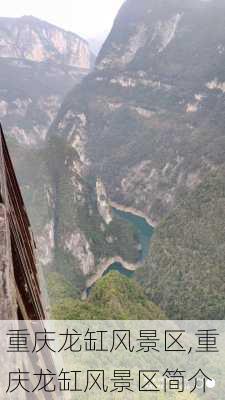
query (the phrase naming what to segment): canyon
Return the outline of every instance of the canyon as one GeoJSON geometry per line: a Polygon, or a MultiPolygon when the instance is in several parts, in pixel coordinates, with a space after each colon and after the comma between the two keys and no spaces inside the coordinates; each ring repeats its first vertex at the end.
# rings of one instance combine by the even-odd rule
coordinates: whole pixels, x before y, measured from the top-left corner
{"type": "Polygon", "coordinates": [[[74,35],[27,17],[21,21],[2,21],[2,34],[0,66],[8,81],[0,78],[0,111],[8,136],[9,143],[37,239],[42,269],[48,278],[56,273],[71,284],[79,297],[115,264],[133,272],[132,279],[139,281],[149,299],[162,308],[171,319],[175,316],[190,318],[211,318],[215,315],[224,316],[223,287],[219,288],[224,272],[224,226],[221,217],[224,211],[224,187],[225,147],[224,124],[225,41],[224,18],[225,5],[223,1],[180,0],[126,0],[120,10],[110,33],[98,55],[95,64],[86,42],[74,35]],[[138,233],[138,223],[132,224],[132,218],[145,222],[152,229],[143,257],[140,261],[140,237],[138,233]],[[15,33],[21,28],[21,38],[29,37],[32,42],[25,50],[20,43],[14,50],[15,33]],[[17,79],[24,84],[25,95],[18,95],[17,79]],[[204,288],[199,284],[204,270],[204,288]],[[198,298],[198,307],[193,305],[192,298],[198,298]],[[48,82],[48,90],[42,86],[43,81],[48,82]],[[215,252],[215,242],[220,244],[215,252]],[[11,25],[12,37],[8,38],[11,25]],[[8,45],[12,47],[10,58],[8,45]],[[43,47],[47,40],[48,48],[43,47]]]}

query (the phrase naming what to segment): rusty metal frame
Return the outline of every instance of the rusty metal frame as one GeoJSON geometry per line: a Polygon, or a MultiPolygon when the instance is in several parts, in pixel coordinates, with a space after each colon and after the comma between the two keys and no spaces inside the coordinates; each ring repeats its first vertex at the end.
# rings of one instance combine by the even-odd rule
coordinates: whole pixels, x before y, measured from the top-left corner
{"type": "Polygon", "coordinates": [[[35,256],[35,245],[29,219],[25,208],[22,196],[9,153],[1,124],[0,125],[0,165],[1,185],[0,189],[1,199],[5,206],[6,210],[10,234],[10,241],[12,256],[14,273],[17,289],[19,292],[18,305],[22,300],[25,311],[24,319],[28,318],[34,320],[41,320],[45,319],[45,314],[42,302],[38,276],[37,266],[35,256]]]}

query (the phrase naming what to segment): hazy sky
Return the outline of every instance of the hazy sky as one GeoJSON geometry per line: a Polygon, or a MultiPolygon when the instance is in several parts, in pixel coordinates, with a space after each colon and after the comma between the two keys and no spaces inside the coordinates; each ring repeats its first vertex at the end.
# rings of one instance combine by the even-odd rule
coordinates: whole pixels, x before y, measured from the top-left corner
{"type": "Polygon", "coordinates": [[[1,5],[0,16],[11,17],[18,17],[24,15],[31,15],[46,20],[59,26],[67,30],[70,30],[86,38],[95,37],[107,32],[110,30],[114,19],[118,11],[124,0],[16,0],[5,0],[1,5]]]}

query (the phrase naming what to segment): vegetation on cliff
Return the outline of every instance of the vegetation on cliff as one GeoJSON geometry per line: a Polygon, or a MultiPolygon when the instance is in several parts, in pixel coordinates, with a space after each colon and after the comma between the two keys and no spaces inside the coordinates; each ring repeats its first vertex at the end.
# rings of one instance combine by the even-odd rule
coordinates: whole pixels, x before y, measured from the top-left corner
{"type": "Polygon", "coordinates": [[[115,216],[111,222],[107,225],[98,212],[96,194],[94,182],[82,176],[76,169],[79,165],[79,158],[75,149],[68,144],[67,140],[63,137],[56,135],[49,138],[45,153],[45,160],[47,165],[51,183],[52,210],[52,214],[54,230],[54,254],[53,269],[58,272],[64,275],[65,278],[73,282],[74,286],[80,290],[84,289],[84,272],[78,254],[82,245],[81,241],[76,245],[76,235],[81,235],[88,244],[88,251],[94,256],[94,265],[86,266],[94,270],[103,258],[109,258],[115,256],[119,256],[129,262],[137,262],[139,257],[138,240],[138,236],[136,231],[132,224],[115,216]]]}
{"type": "MultiPolygon", "coordinates": [[[[49,246],[52,238],[52,268],[58,274],[49,276],[49,285],[54,317],[71,319],[156,318],[162,314],[155,304],[159,304],[169,318],[210,319],[225,317],[225,295],[224,272],[225,249],[224,238],[225,202],[224,185],[225,145],[224,124],[225,78],[224,1],[172,0],[153,0],[149,7],[149,0],[126,0],[116,20],[114,26],[99,55],[95,69],[69,93],[52,125],[44,143],[45,149],[23,153],[19,144],[14,150],[19,156],[20,179],[35,222],[36,231],[49,246]],[[150,253],[142,270],[137,272],[137,278],[144,287],[150,303],[133,281],[114,273],[102,278],[96,285],[87,301],[77,300],[85,284],[85,279],[94,271],[102,257],[120,256],[130,262],[136,262],[138,257],[137,234],[129,222],[115,218],[108,226],[98,212],[95,188],[95,176],[100,177],[111,200],[141,210],[159,224],[152,241],[150,253]],[[45,233],[46,224],[53,227],[52,237],[45,233]]],[[[34,66],[28,75],[27,66],[33,65],[29,61],[11,64],[10,60],[2,60],[0,86],[5,91],[5,72],[10,72],[14,77],[6,94],[1,99],[1,114],[15,107],[17,111],[9,124],[8,113],[4,118],[16,133],[24,145],[36,144],[37,132],[43,132],[39,139],[43,140],[48,126],[53,119],[60,100],[74,80],[66,69],[60,81],[56,72],[50,82],[56,92],[51,87],[46,91],[38,84],[41,76],[48,79],[50,65],[34,66]],[[17,70],[21,70],[19,77],[22,82],[26,81],[25,98],[17,90],[17,70]],[[32,125],[33,135],[26,135],[32,125]],[[36,72],[33,82],[32,70],[36,72]],[[44,98],[39,105],[41,94],[44,98]]]]}
{"type": "Polygon", "coordinates": [[[144,286],[149,299],[161,306],[170,319],[225,319],[225,285],[224,278],[225,242],[224,238],[225,230],[225,171],[217,171],[207,177],[193,193],[183,199],[175,209],[159,226],[155,231],[150,248],[150,254],[143,269],[137,272],[137,278],[144,286]]]}
{"type": "Polygon", "coordinates": [[[59,294],[58,299],[52,306],[52,316],[56,319],[92,320],[100,319],[101,320],[108,319],[106,320],[153,319],[166,319],[165,315],[160,309],[160,308],[148,300],[144,294],[142,289],[135,281],[124,276],[116,272],[111,272],[99,280],[94,288],[93,288],[89,297],[86,301],[75,300],[74,298],[65,296],[65,292],[61,287],[58,287],[57,292],[59,294]]]}
{"type": "Polygon", "coordinates": [[[225,140],[224,135],[224,86],[225,76],[223,67],[225,59],[224,44],[224,2],[217,0],[212,1],[184,0],[152,1],[150,5],[148,0],[128,0],[124,4],[117,17],[113,28],[98,57],[95,69],[66,98],[51,129],[52,135],[55,131],[66,136],[70,141],[71,125],[83,112],[87,122],[83,130],[83,135],[86,139],[85,148],[91,164],[90,173],[101,177],[111,199],[143,211],[159,223],[177,203],[180,192],[194,188],[212,169],[224,163],[225,140]],[[67,121],[67,115],[72,115],[71,120],[67,121]],[[61,130],[62,122],[65,127],[61,130]]]}

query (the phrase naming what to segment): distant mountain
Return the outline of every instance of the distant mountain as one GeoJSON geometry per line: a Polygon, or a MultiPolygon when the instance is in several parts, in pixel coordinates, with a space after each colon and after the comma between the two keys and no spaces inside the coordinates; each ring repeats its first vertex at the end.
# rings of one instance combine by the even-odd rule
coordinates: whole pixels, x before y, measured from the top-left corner
{"type": "Polygon", "coordinates": [[[88,43],[83,39],[74,33],[66,31],[58,27],[44,21],[38,19],[32,16],[25,16],[20,18],[0,18],[0,34],[1,38],[0,45],[0,56],[9,58],[24,59],[37,62],[51,61],[55,63],[83,69],[90,69],[91,65],[90,49],[88,43]]]}
{"type": "Polygon", "coordinates": [[[93,61],[93,56],[86,41],[75,34],[67,32],[48,23],[32,17],[23,17],[21,18],[0,18],[0,118],[7,134],[16,139],[19,143],[29,145],[36,144],[44,139],[47,131],[57,112],[64,97],[83,76],[89,72],[93,61]]]}
{"type": "MultiPolygon", "coordinates": [[[[214,190],[207,191],[207,178],[215,171],[224,176],[225,158],[224,112],[225,92],[225,33],[224,22],[225,2],[221,0],[206,1],[196,0],[127,0],[120,10],[110,34],[99,53],[95,68],[67,97],[49,131],[49,138],[60,137],[75,153],[71,160],[73,171],[70,180],[70,190],[78,195],[69,210],[63,210],[63,214],[57,216],[57,230],[61,224],[61,247],[65,247],[72,235],[68,225],[72,215],[76,215],[76,229],[84,234],[87,249],[91,242],[92,256],[96,249],[96,238],[101,232],[101,223],[95,224],[95,239],[90,234],[89,216],[83,211],[89,209],[86,194],[86,182],[92,182],[93,195],[88,198],[95,198],[95,182],[101,181],[104,191],[112,201],[145,215],[156,227],[154,247],[164,252],[159,241],[162,234],[167,242],[168,223],[161,226],[162,221],[172,213],[175,222],[173,235],[171,239],[179,258],[173,258],[175,274],[175,291],[170,291],[170,305],[177,294],[178,284],[183,278],[183,273],[180,269],[181,256],[190,251],[190,260],[193,264],[193,271],[199,270],[195,276],[190,266],[191,282],[185,296],[192,296],[192,289],[197,286],[196,296],[201,289],[198,250],[201,245],[197,239],[189,248],[183,235],[182,248],[177,249],[176,228],[185,225],[185,214],[193,225],[192,229],[198,229],[198,223],[202,226],[201,238],[208,232],[206,219],[195,224],[193,214],[197,213],[202,203],[210,196],[210,208],[213,203],[214,190]],[[177,207],[183,207],[198,190],[199,184],[202,189],[195,210],[182,214],[177,207]]],[[[150,278],[153,268],[157,277],[157,266],[164,275],[164,286],[171,275],[168,270],[168,255],[148,264],[150,278]]],[[[218,302],[214,296],[222,270],[218,267],[217,278],[210,284],[210,275],[206,277],[209,299],[218,302]]],[[[161,282],[155,278],[156,287],[152,294],[164,308],[166,300],[161,282]]],[[[212,265],[208,256],[213,242],[201,254],[203,265],[212,265]]],[[[100,196],[101,206],[106,206],[107,195],[100,196]]],[[[202,317],[207,317],[208,302],[203,310],[202,317]]],[[[221,214],[219,206],[215,203],[215,213],[221,214]]],[[[222,262],[224,267],[225,261],[222,249],[222,262]]],[[[57,202],[52,207],[57,210],[57,202]]],[[[220,229],[220,239],[224,240],[220,229]]],[[[171,313],[177,310],[175,305],[171,313]]]]}
{"type": "Polygon", "coordinates": [[[32,224],[38,247],[38,259],[42,265],[49,259],[51,252],[51,227],[48,223],[49,213],[51,214],[51,181],[49,176],[46,143],[46,134],[60,107],[66,94],[87,75],[94,61],[94,57],[89,48],[88,43],[77,35],[63,30],[46,22],[37,19],[33,17],[23,17],[21,18],[0,18],[0,119],[3,125],[10,151],[32,224]]]}

